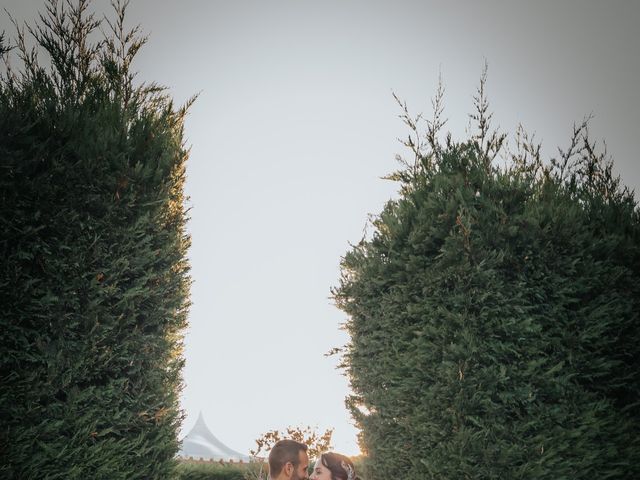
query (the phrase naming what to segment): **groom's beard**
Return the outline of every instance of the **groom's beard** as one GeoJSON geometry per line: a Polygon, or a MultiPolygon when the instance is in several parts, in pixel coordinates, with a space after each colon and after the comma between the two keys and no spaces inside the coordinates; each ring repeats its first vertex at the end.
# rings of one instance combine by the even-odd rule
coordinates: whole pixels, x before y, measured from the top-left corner
{"type": "Polygon", "coordinates": [[[294,471],[293,475],[291,479],[292,480],[305,480],[304,477],[298,476],[297,472],[294,471]]]}

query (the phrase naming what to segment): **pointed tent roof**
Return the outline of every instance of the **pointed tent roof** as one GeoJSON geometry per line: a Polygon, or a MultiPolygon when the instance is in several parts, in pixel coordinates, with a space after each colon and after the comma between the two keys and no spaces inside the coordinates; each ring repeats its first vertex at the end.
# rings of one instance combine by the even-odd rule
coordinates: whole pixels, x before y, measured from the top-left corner
{"type": "Polygon", "coordinates": [[[194,426],[188,434],[183,439],[179,456],[185,458],[192,457],[197,459],[216,460],[230,461],[228,460],[248,462],[250,457],[229,448],[212,434],[206,425],[201,411],[194,426]]]}

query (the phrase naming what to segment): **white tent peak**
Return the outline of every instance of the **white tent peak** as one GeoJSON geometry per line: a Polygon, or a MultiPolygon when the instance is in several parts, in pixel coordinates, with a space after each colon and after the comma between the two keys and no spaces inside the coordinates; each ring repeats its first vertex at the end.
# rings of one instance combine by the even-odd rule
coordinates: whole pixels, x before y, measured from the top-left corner
{"type": "Polygon", "coordinates": [[[209,460],[238,461],[248,462],[251,458],[228,447],[211,433],[205,422],[203,413],[200,411],[195,425],[183,439],[179,456],[183,458],[190,458],[209,460]]]}

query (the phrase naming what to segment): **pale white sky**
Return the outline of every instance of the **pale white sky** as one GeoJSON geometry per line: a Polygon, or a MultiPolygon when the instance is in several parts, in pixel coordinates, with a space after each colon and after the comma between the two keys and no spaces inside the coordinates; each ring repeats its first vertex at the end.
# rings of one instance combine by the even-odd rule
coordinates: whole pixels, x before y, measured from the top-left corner
{"type": "MultiPolygon", "coordinates": [[[[396,169],[395,153],[404,153],[396,138],[406,133],[391,93],[395,91],[414,112],[427,112],[441,70],[446,87],[446,113],[453,136],[462,140],[485,57],[489,64],[488,94],[495,114],[494,123],[512,134],[519,122],[538,136],[548,157],[567,144],[573,122],[593,112],[592,137],[605,139],[624,183],[638,190],[640,181],[636,142],[640,135],[640,33],[640,3],[632,1],[393,1],[281,1],[131,0],[128,20],[151,35],[135,66],[141,79],[166,85],[178,103],[200,92],[186,125],[186,139],[191,148],[186,189],[191,209],[193,304],[186,340],[185,388],[182,403],[187,415],[183,433],[192,427],[201,409],[213,434],[232,448],[246,453],[263,431],[295,425],[335,427],[334,448],[349,455],[357,453],[356,432],[344,407],[348,383],[325,353],[348,340],[339,327],[346,317],[331,304],[330,287],[338,283],[340,257],[361,238],[368,214],[378,212],[397,187],[379,178],[396,169]]],[[[3,4],[18,20],[32,20],[43,1],[3,0],[3,4]]],[[[0,29],[12,31],[3,12],[0,29]]],[[[96,9],[106,10],[107,0],[95,0],[96,9]]]]}

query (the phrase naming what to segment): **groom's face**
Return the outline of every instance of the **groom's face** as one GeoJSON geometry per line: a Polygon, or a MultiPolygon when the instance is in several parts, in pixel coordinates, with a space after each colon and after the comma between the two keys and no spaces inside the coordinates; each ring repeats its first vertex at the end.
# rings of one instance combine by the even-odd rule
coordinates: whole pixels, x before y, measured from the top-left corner
{"type": "Polygon", "coordinates": [[[309,459],[307,453],[304,451],[299,451],[299,459],[298,464],[293,473],[291,480],[308,480],[308,473],[309,459]]]}

